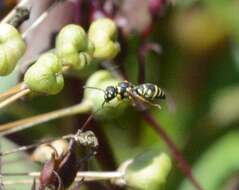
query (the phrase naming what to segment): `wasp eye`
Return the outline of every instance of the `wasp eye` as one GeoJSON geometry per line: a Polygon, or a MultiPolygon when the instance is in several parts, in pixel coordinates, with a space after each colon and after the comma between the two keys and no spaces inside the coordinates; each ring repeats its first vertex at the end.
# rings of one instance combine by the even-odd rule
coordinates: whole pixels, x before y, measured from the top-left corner
{"type": "Polygon", "coordinates": [[[108,102],[115,98],[116,94],[116,91],[115,87],[111,86],[108,86],[105,91],[105,97],[104,97],[106,102],[108,102]]]}

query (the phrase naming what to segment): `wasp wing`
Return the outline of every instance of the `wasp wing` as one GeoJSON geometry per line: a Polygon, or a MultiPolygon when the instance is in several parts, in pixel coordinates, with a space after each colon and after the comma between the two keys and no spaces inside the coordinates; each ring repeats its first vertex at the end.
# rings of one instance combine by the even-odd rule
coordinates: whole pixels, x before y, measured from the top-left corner
{"type": "Polygon", "coordinates": [[[158,104],[152,102],[146,99],[139,95],[135,92],[132,90],[127,91],[129,94],[129,96],[133,102],[133,105],[137,105],[137,104],[139,105],[143,103],[147,104],[151,106],[158,107],[156,108],[161,109],[161,106],[158,104]]]}

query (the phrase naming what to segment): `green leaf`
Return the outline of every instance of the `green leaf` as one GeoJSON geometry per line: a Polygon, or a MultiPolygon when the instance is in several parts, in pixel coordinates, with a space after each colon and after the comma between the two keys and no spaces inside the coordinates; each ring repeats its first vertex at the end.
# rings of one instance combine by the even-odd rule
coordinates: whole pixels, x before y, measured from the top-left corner
{"type": "MultiPolygon", "coordinates": [[[[29,172],[40,171],[40,170],[39,166],[38,166],[32,162],[28,156],[22,152],[17,152],[19,153],[10,154],[3,157],[2,158],[2,173],[25,173],[29,172]]],[[[2,137],[0,141],[1,145],[1,151],[4,152],[11,150],[17,147],[16,145],[5,138],[2,137]]],[[[24,176],[13,176],[15,175],[7,177],[3,177],[1,182],[4,184],[4,182],[11,181],[15,182],[19,180],[33,180],[33,178],[32,177],[24,176]]],[[[11,190],[31,189],[31,184],[22,185],[24,184],[14,184],[13,182],[13,185],[5,185],[6,189],[11,190]]]]}
{"type": "MultiPolygon", "coordinates": [[[[230,132],[222,137],[209,148],[201,157],[193,168],[193,172],[199,182],[205,190],[219,190],[223,185],[229,177],[239,170],[239,153],[238,149],[239,145],[239,132],[230,132]]],[[[180,187],[179,190],[191,190],[194,188],[188,180],[185,180],[180,187]]]]}

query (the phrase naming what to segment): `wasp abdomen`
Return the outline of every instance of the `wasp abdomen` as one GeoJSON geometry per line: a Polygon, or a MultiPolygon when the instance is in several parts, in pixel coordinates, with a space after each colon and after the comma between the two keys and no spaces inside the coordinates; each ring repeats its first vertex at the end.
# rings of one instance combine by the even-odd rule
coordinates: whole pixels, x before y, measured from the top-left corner
{"type": "Polygon", "coordinates": [[[137,94],[142,97],[146,99],[152,100],[157,99],[165,99],[165,94],[162,89],[157,86],[157,85],[149,83],[144,83],[146,84],[136,85],[134,89],[137,94]]]}

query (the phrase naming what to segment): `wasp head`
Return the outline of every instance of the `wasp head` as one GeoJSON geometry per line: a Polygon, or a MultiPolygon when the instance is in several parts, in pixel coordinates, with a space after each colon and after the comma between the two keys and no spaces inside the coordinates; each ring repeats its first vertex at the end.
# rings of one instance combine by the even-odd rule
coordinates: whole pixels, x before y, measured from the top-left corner
{"type": "Polygon", "coordinates": [[[116,97],[117,93],[117,91],[115,87],[113,86],[108,86],[105,90],[104,99],[105,97],[105,102],[109,102],[116,97]]]}

